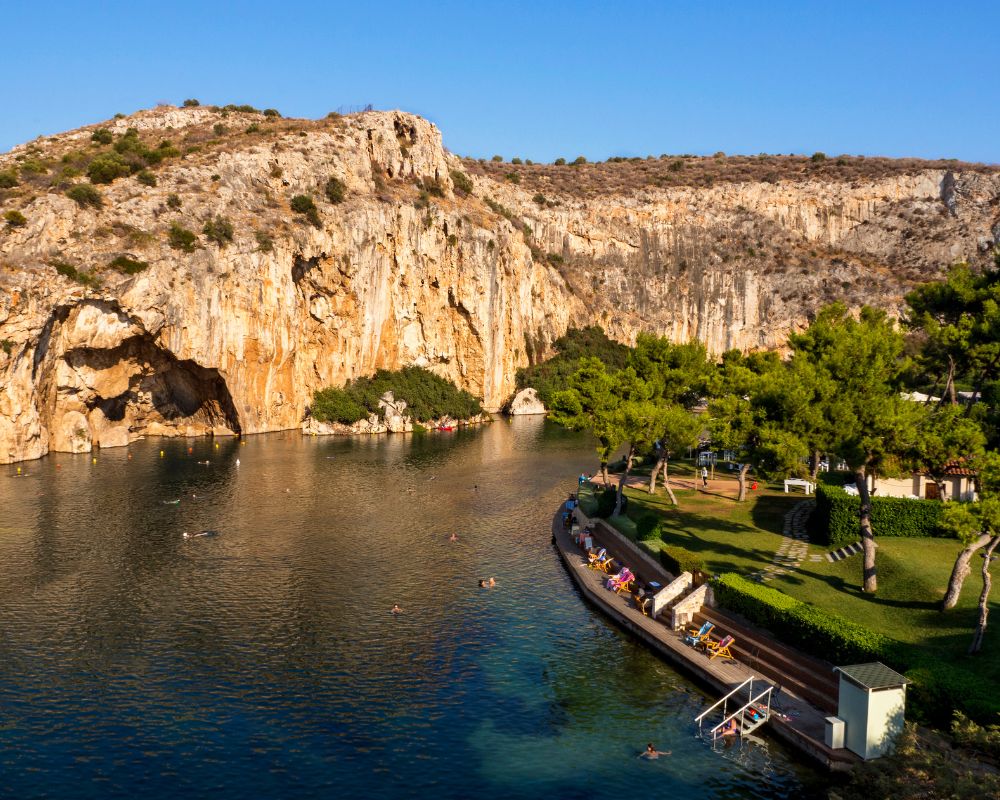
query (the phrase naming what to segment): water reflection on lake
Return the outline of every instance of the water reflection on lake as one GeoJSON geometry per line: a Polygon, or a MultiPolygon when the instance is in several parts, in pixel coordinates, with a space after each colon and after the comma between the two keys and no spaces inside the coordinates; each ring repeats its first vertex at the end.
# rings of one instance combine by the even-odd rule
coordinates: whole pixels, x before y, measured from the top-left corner
{"type": "Polygon", "coordinates": [[[455,433],[349,439],[304,437],[292,432],[229,440],[152,440],[91,456],[56,455],[16,467],[0,467],[0,796],[11,797],[470,797],[614,797],[633,795],[720,798],[807,796],[817,781],[771,741],[716,754],[695,738],[691,720],[705,702],[702,693],[583,604],[549,544],[550,516],[581,470],[594,468],[590,443],[533,417],[455,433]],[[648,740],[674,755],[655,762],[635,758],[648,740]],[[477,579],[496,575],[496,589],[478,589],[477,579]],[[218,535],[184,539],[182,532],[218,531],[218,535]],[[395,602],[406,612],[396,618],[387,612],[395,602]]]}

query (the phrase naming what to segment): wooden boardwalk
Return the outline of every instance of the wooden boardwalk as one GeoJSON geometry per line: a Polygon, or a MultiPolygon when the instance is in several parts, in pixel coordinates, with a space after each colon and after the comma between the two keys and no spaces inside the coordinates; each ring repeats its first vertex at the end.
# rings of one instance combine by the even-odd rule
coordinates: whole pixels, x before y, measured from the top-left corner
{"type": "MultiPolygon", "coordinates": [[[[604,588],[603,580],[606,576],[588,567],[584,556],[561,523],[561,513],[556,513],[552,525],[553,541],[570,575],[586,600],[596,606],[620,626],[640,639],[662,656],[706,685],[720,697],[753,676],[755,693],[773,682],[736,660],[709,659],[705,653],[683,643],[682,634],[644,615],[632,606],[631,597],[618,595],[604,588]]],[[[833,770],[845,770],[858,763],[860,759],[850,751],[829,749],[824,742],[825,718],[827,714],[785,688],[771,705],[780,715],[773,715],[769,723],[772,732],[810,758],[833,770]]],[[[626,552],[631,544],[617,541],[596,527],[594,540],[625,563],[644,580],[655,580],[666,586],[672,577],[651,559],[637,559],[626,552]]]]}

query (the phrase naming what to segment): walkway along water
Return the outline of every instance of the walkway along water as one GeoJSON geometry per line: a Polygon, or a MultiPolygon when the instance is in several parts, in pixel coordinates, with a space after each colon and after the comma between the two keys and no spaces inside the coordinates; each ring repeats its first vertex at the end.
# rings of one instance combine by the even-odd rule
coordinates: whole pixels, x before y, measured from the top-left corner
{"type": "MultiPolygon", "coordinates": [[[[775,685],[776,675],[764,675],[764,670],[755,670],[735,659],[709,659],[706,654],[684,643],[684,631],[675,631],[657,619],[650,618],[634,607],[627,596],[621,596],[604,588],[602,580],[606,575],[588,567],[586,558],[562,523],[564,504],[552,521],[553,541],[569,574],[585,599],[603,612],[614,622],[637,637],[670,662],[698,679],[721,697],[753,677],[755,686],[775,685]]],[[[857,756],[846,750],[833,750],[824,743],[825,717],[832,712],[830,695],[823,689],[833,681],[832,666],[798,653],[743,623],[738,631],[725,613],[713,609],[695,617],[695,623],[702,619],[716,620],[716,635],[734,633],[746,649],[749,644],[762,662],[766,656],[773,663],[794,668],[795,662],[807,672],[830,671],[829,676],[817,674],[818,684],[811,693],[824,699],[825,710],[806,700],[808,675],[790,676],[785,681],[781,666],[777,668],[781,689],[773,706],[781,713],[770,718],[770,730],[805,756],[831,770],[847,770],[859,762],[857,756]],[[801,689],[795,692],[788,683],[796,683],[801,689]]],[[[603,520],[586,518],[577,506],[574,512],[576,519],[593,530],[594,545],[603,547],[621,563],[625,564],[645,582],[654,581],[666,587],[674,577],[603,520]]],[[[774,665],[766,672],[775,673],[774,665]]]]}

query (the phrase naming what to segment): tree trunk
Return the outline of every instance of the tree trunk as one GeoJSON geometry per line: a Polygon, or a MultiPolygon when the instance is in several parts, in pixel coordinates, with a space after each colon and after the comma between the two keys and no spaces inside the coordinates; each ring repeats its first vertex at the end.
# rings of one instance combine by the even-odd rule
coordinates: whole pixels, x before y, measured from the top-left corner
{"type": "Polygon", "coordinates": [[[746,500],[746,477],[750,468],[750,463],[744,463],[740,465],[740,469],[738,475],[738,482],[739,488],[737,501],[741,502],[746,500]]]}
{"type": "Polygon", "coordinates": [[[630,444],[626,460],[624,472],[620,480],[618,488],[615,507],[613,513],[616,516],[621,514],[623,499],[623,492],[632,467],[635,451],[635,446],[630,444]]]}
{"type": "Polygon", "coordinates": [[[816,484],[818,476],[821,454],[819,450],[814,450],[812,454],[811,463],[811,481],[816,484]]]}
{"type": "Polygon", "coordinates": [[[602,458],[600,466],[600,472],[602,477],[603,483],[605,490],[608,486],[609,479],[608,472],[608,461],[602,458]]]}
{"type": "Polygon", "coordinates": [[[983,588],[979,599],[979,618],[973,640],[968,652],[971,655],[978,653],[981,649],[987,625],[988,610],[988,599],[991,587],[991,581],[990,566],[993,553],[1000,541],[1000,536],[994,536],[984,555],[984,561],[982,569],[983,588]]]}
{"type": "Polygon", "coordinates": [[[947,396],[952,406],[957,406],[957,399],[954,380],[956,366],[953,358],[950,354],[948,358],[949,366],[945,390],[943,395],[947,396]]]}
{"type": "Polygon", "coordinates": [[[971,571],[970,562],[974,553],[989,543],[991,539],[990,534],[981,534],[978,538],[966,546],[957,556],[945,595],[942,602],[941,610],[944,611],[953,608],[957,603],[965,580],[971,571]]]}
{"type": "Polygon", "coordinates": [[[665,466],[666,458],[665,456],[661,456],[655,464],[651,472],[649,487],[649,494],[651,495],[655,494],[656,479],[659,471],[665,466]]]}
{"type": "Polygon", "coordinates": [[[875,553],[876,547],[871,522],[871,499],[868,488],[865,467],[861,466],[855,473],[855,483],[858,490],[860,500],[859,521],[860,532],[863,549],[863,592],[871,594],[877,593],[877,578],[875,560],[875,553]]]}
{"type": "Polygon", "coordinates": [[[663,478],[664,486],[674,506],[678,506],[678,503],[669,482],[668,469],[668,459],[665,458],[663,462],[663,478]]]}

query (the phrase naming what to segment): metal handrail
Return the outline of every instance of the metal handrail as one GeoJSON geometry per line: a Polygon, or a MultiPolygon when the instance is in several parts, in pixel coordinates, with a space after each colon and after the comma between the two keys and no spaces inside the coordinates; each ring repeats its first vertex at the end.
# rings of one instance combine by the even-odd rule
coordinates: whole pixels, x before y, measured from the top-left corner
{"type": "Polygon", "coordinates": [[[767,700],[767,705],[763,718],[758,722],[761,724],[770,719],[770,703],[773,686],[768,686],[768,688],[760,693],[757,697],[751,697],[745,705],[724,719],[709,731],[714,741],[717,731],[729,722],[739,716],[742,724],[742,714],[750,707],[759,703],[760,700],[766,696],[767,700]]]}
{"type": "Polygon", "coordinates": [[[750,691],[752,694],[752,689],[753,677],[751,677],[732,690],[722,698],[696,717],[694,721],[700,723],[705,716],[720,705],[725,704],[726,701],[748,684],[750,684],[750,691]]]}

